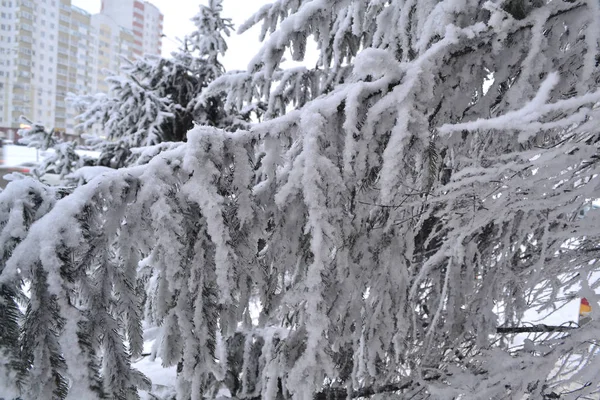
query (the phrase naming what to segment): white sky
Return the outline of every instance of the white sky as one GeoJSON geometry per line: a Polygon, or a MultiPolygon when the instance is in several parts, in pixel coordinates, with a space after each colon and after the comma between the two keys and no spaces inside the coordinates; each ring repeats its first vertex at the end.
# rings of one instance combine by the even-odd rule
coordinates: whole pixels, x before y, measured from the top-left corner
{"type": "MultiPolygon", "coordinates": [[[[149,0],[149,2],[157,6],[164,15],[164,33],[167,37],[163,39],[163,55],[167,56],[179,46],[175,38],[180,38],[191,32],[195,28],[190,19],[198,13],[200,4],[208,4],[208,0],[149,0]]],[[[227,70],[245,70],[249,61],[256,53],[260,45],[258,41],[259,28],[255,28],[240,35],[234,32],[227,41],[229,49],[222,61],[227,70]]],[[[224,0],[224,7],[223,16],[232,19],[236,29],[259,9],[263,5],[272,1],[266,0],[224,0]]],[[[72,4],[94,14],[100,11],[101,0],[72,0],[72,4]]]]}

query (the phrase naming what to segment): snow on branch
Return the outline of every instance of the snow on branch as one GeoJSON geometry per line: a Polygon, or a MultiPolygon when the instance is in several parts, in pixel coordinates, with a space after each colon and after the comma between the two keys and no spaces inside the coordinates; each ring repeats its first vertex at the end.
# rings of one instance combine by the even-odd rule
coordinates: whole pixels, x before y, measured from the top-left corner
{"type": "Polygon", "coordinates": [[[526,141],[533,135],[540,131],[554,129],[565,129],[583,123],[588,117],[591,112],[591,108],[597,108],[597,104],[600,100],[600,90],[584,94],[584,95],[548,103],[550,93],[559,82],[559,73],[550,73],[542,83],[535,97],[518,110],[508,112],[501,116],[487,119],[483,118],[472,121],[454,124],[445,124],[437,129],[442,134],[447,134],[459,131],[490,130],[502,131],[509,130],[520,131],[519,141],[526,141]],[[545,116],[552,113],[563,113],[564,117],[545,122],[539,121],[545,116]],[[579,109],[588,104],[590,108],[579,109]]]}
{"type": "MultiPolygon", "coordinates": [[[[249,71],[220,75],[207,90],[209,94],[226,93],[225,105],[260,115],[248,130],[229,131],[198,125],[186,134],[187,143],[168,143],[139,149],[139,165],[99,175],[57,202],[42,216],[26,227],[20,222],[30,209],[0,193],[0,210],[20,228],[1,245],[11,249],[0,278],[0,284],[16,289],[21,280],[30,284],[34,296],[24,317],[28,350],[22,376],[35,377],[63,397],[67,382],[76,380],[88,398],[131,397],[148,382],[132,366],[129,354],[141,354],[141,321],[157,332],[150,358],[176,368],[178,398],[217,398],[225,393],[237,398],[332,398],[382,395],[400,398],[541,398],[576,393],[593,397],[600,393],[597,320],[565,332],[548,329],[577,317],[563,311],[576,295],[586,295],[593,310],[600,310],[597,249],[600,238],[600,216],[595,211],[600,171],[597,84],[600,72],[587,55],[593,48],[595,6],[583,1],[522,2],[438,1],[280,1],[264,8],[253,20],[273,31],[249,71]],[[278,69],[283,55],[291,46],[301,59],[306,39],[312,35],[322,47],[318,68],[278,69]],[[502,331],[541,318],[561,318],[555,326],[544,320],[518,334],[531,334],[519,342],[502,331]]],[[[208,94],[192,106],[208,105],[208,94]]],[[[37,394],[40,386],[30,385],[30,393],[37,394]]]]}

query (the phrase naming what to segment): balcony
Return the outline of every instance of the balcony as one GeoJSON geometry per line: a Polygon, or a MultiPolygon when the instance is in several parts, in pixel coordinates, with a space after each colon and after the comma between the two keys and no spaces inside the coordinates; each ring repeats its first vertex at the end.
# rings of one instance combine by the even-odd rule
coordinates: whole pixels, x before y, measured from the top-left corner
{"type": "Polygon", "coordinates": [[[34,9],[33,3],[27,0],[22,0],[20,4],[20,7],[22,11],[29,12],[33,12],[33,7],[34,9]]]}

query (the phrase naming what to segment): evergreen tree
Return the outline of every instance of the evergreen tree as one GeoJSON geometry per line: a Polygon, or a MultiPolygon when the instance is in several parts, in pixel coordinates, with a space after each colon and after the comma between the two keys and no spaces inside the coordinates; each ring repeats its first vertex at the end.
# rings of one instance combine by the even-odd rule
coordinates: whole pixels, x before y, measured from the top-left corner
{"type": "Polygon", "coordinates": [[[20,143],[47,153],[44,158],[33,170],[33,173],[38,179],[47,173],[59,175],[62,179],[75,170],[92,163],[92,161],[89,157],[81,156],[76,152],[77,146],[76,142],[61,140],[58,133],[53,129],[48,131],[42,124],[35,124],[22,116],[23,121],[29,124],[29,128],[20,129],[17,133],[21,136],[20,143]]]}
{"type": "Polygon", "coordinates": [[[119,75],[106,78],[110,88],[109,95],[102,94],[71,98],[73,105],[82,111],[80,129],[87,130],[99,125],[107,140],[93,136],[88,138],[90,144],[101,152],[98,165],[119,168],[135,161],[135,153],[130,152],[132,148],[152,146],[164,142],[186,141],[186,134],[195,124],[208,125],[231,129],[245,125],[243,117],[235,117],[233,113],[225,113],[220,96],[210,96],[201,105],[196,100],[206,86],[225,71],[217,58],[227,50],[224,35],[229,35],[232,26],[230,20],[221,17],[221,1],[211,0],[208,6],[201,6],[199,14],[192,19],[197,29],[183,41],[182,48],[169,58],[146,56],[124,66],[119,75]]]}
{"type": "MultiPolygon", "coordinates": [[[[30,364],[28,354],[34,350],[31,346],[22,347],[21,330],[28,336],[31,330],[33,320],[29,310],[24,316],[19,307],[28,301],[23,290],[23,281],[19,279],[3,282],[0,286],[0,353],[2,357],[0,364],[0,396],[10,399],[17,398],[20,390],[25,390],[31,380],[27,376],[30,364]],[[25,327],[21,329],[22,320],[25,319],[25,327]]],[[[30,178],[25,178],[10,184],[0,195],[0,273],[2,272],[15,247],[24,239],[31,225],[49,212],[59,198],[63,197],[67,194],[64,190],[50,188],[37,181],[30,178]]],[[[64,391],[64,378],[57,372],[55,376],[57,383],[55,389],[59,392],[64,391]]],[[[60,355],[54,353],[52,362],[55,368],[60,366],[60,355]]],[[[37,324],[43,324],[41,320],[36,320],[37,324]]]]}
{"type": "Polygon", "coordinates": [[[97,398],[97,369],[90,352],[65,351],[63,344],[76,333],[89,334],[94,351],[102,347],[102,379],[111,396],[131,396],[143,381],[127,362],[127,353],[138,352],[141,302],[132,289],[137,259],[147,284],[146,316],[162,330],[152,354],[178,369],[178,399],[215,398],[226,389],[236,398],[293,399],[363,398],[376,395],[388,398],[559,398],[594,397],[600,393],[600,360],[596,345],[600,324],[594,320],[580,328],[542,334],[521,344],[498,335],[498,328],[520,325],[529,311],[552,312],[580,293],[597,311],[599,215],[576,216],[597,196],[600,102],[599,7],[596,1],[507,2],[503,1],[371,1],[279,0],[262,8],[246,27],[263,20],[264,44],[245,74],[222,75],[203,92],[202,100],[227,89],[225,103],[241,110],[265,108],[262,122],[235,132],[199,125],[187,133],[187,143],[146,148],[140,165],[106,174],[91,184],[76,189],[29,229],[5,264],[0,285],[20,280],[35,282],[32,293],[47,300],[42,329],[24,324],[26,332],[40,332],[28,373],[55,393],[61,388],[51,376],[71,376],[97,398]],[[315,37],[320,53],[318,71],[305,80],[281,68],[282,56],[289,47],[301,59],[309,37],[315,37]],[[43,357],[58,354],[56,342],[63,347],[63,359],[42,363],[43,357]]]}
{"type": "MultiPolygon", "coordinates": [[[[101,151],[97,164],[104,167],[119,168],[130,162],[131,148],[158,144],[166,139],[161,127],[174,115],[170,112],[173,103],[167,98],[161,97],[154,91],[148,88],[131,76],[112,76],[106,79],[110,87],[110,96],[102,94],[86,98],[95,100],[89,104],[87,111],[81,116],[87,120],[83,124],[83,128],[91,128],[96,124],[100,124],[107,139],[103,139],[93,136],[89,138],[89,143],[93,149],[101,151]]],[[[82,105],[82,100],[75,100],[77,105],[82,105]]]]}

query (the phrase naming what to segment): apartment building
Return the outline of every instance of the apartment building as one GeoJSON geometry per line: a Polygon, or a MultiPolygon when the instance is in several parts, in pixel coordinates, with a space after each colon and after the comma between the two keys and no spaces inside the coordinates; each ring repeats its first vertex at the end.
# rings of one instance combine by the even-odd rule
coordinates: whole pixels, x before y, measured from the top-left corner
{"type": "Polygon", "coordinates": [[[3,0],[0,4],[0,64],[2,69],[0,73],[2,88],[0,126],[18,126],[20,115],[26,115],[43,123],[54,122],[54,108],[56,93],[55,81],[56,77],[56,71],[55,67],[57,55],[56,45],[58,28],[58,4],[45,4],[49,1],[40,0],[40,7],[36,9],[32,1],[25,0],[3,0]]]}
{"type": "MultiPolygon", "coordinates": [[[[70,108],[65,99],[68,93],[85,94],[109,91],[104,79],[111,72],[117,72],[124,61],[143,54],[160,54],[160,39],[162,35],[162,16],[157,8],[147,3],[133,2],[130,21],[121,17],[117,19],[109,13],[92,14],[71,4],[71,0],[0,0],[0,131],[12,133],[20,127],[20,115],[68,134],[74,134],[76,111],[70,108]]],[[[103,5],[103,9],[111,11],[110,5],[103,5]]],[[[118,0],[115,4],[128,2],[128,0],[118,0]]]]}
{"type": "Polygon", "coordinates": [[[146,1],[134,0],[102,0],[102,5],[101,14],[107,15],[120,25],[132,31],[134,35],[135,46],[134,51],[137,54],[161,54],[163,23],[163,16],[157,7],[146,1]]]}
{"type": "Polygon", "coordinates": [[[97,58],[96,63],[97,67],[96,72],[97,87],[99,92],[107,92],[109,88],[105,81],[105,79],[111,71],[118,71],[123,63],[128,59],[130,60],[139,55],[140,53],[136,51],[136,46],[133,32],[121,26],[110,17],[104,14],[97,14],[92,16],[92,26],[97,34],[97,58]]]}
{"type": "Polygon", "coordinates": [[[73,133],[74,123],[73,118],[76,111],[70,110],[65,100],[68,93],[88,94],[95,90],[94,80],[96,67],[96,45],[96,39],[94,33],[90,28],[91,15],[87,12],[71,5],[69,0],[60,0],[57,61],[56,98],[55,127],[60,128],[69,133],[73,133]]]}

